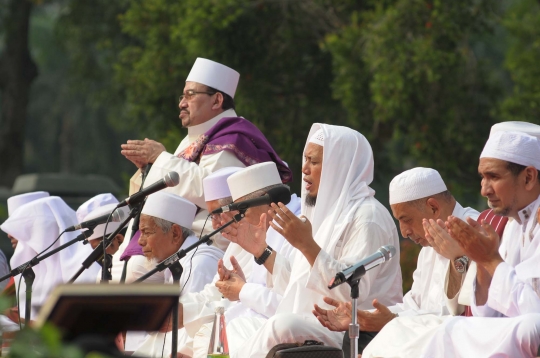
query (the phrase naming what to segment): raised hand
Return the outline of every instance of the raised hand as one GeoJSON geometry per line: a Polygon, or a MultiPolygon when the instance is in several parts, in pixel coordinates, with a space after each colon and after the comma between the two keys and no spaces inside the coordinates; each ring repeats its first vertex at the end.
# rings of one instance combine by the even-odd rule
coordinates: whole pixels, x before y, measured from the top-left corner
{"type": "Polygon", "coordinates": [[[432,219],[428,220],[423,218],[423,225],[425,233],[425,237],[436,252],[447,259],[453,260],[464,255],[464,251],[456,240],[452,238],[448,232],[444,222],[441,220],[436,221],[432,219]]]}
{"type": "Polygon", "coordinates": [[[292,246],[302,251],[303,248],[314,244],[316,245],[312,235],[312,227],[310,222],[305,217],[299,218],[287,208],[284,204],[280,203],[276,204],[272,202],[271,209],[268,213],[275,223],[271,221],[270,223],[271,227],[288,240],[292,246]]]}
{"type": "Polygon", "coordinates": [[[154,163],[157,158],[160,154],[166,150],[164,146],[160,143],[156,141],[145,138],[145,140],[128,140],[126,144],[121,144],[121,154],[125,156],[129,160],[135,164],[139,169],[149,163],[154,163]]]}
{"type": "Polygon", "coordinates": [[[256,257],[260,257],[267,246],[266,242],[267,220],[267,214],[261,214],[259,224],[255,225],[251,225],[249,222],[241,220],[236,224],[229,226],[229,231],[223,230],[222,235],[229,240],[241,246],[242,248],[256,257]]]}
{"type": "Polygon", "coordinates": [[[386,306],[382,304],[375,298],[372,303],[372,304],[375,309],[376,310],[372,312],[359,310],[357,313],[357,317],[360,328],[363,331],[373,332],[377,332],[381,330],[384,326],[394,318],[395,318],[395,314],[390,311],[386,306]]]}
{"type": "Polygon", "coordinates": [[[322,308],[315,304],[312,312],[323,326],[333,331],[339,331],[339,332],[347,330],[351,321],[351,304],[348,302],[341,302],[328,297],[324,297],[323,299],[325,303],[335,307],[334,309],[330,310],[326,310],[322,308]]]}
{"type": "Polygon", "coordinates": [[[500,238],[493,228],[484,220],[481,225],[471,218],[467,218],[467,223],[455,217],[452,216],[448,218],[447,224],[450,234],[460,245],[463,249],[466,255],[471,259],[481,265],[493,276],[496,268],[503,260],[498,251],[500,242],[500,238]]]}

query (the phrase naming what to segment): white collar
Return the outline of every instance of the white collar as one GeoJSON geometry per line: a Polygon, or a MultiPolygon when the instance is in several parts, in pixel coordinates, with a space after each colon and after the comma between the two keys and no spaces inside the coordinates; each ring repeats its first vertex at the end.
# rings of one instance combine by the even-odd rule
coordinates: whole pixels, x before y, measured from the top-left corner
{"type": "Polygon", "coordinates": [[[452,213],[452,216],[459,218],[464,218],[464,211],[465,211],[463,207],[456,201],[455,206],[452,213]]]}
{"type": "Polygon", "coordinates": [[[528,221],[532,218],[536,220],[537,219],[536,214],[537,216],[536,210],[538,207],[540,196],[539,197],[524,208],[518,211],[518,215],[520,223],[524,230],[527,225],[528,221]]]}
{"type": "Polygon", "coordinates": [[[188,139],[190,143],[194,142],[202,134],[203,134],[209,130],[220,120],[225,117],[238,117],[234,109],[228,109],[209,120],[203,123],[194,126],[188,127],[188,139]]]}
{"type": "Polygon", "coordinates": [[[193,235],[191,235],[186,238],[178,251],[185,249],[193,244],[199,240],[197,236],[193,235]]]}

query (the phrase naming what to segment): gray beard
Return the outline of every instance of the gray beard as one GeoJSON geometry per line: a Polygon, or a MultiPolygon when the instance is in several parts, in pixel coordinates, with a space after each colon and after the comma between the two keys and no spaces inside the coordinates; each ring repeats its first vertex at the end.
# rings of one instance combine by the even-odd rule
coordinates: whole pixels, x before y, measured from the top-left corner
{"type": "Polygon", "coordinates": [[[305,199],[305,202],[308,207],[314,207],[316,205],[317,197],[316,195],[314,196],[308,194],[305,199]]]}
{"type": "Polygon", "coordinates": [[[487,204],[488,202],[488,207],[493,210],[494,214],[502,216],[508,216],[510,212],[510,208],[509,207],[503,208],[494,208],[490,203],[488,199],[487,204]]]}

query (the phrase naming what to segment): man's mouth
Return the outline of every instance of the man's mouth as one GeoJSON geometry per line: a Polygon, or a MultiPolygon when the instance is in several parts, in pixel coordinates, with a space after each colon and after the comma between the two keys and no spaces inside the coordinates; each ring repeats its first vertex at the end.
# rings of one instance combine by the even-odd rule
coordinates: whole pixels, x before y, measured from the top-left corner
{"type": "Polygon", "coordinates": [[[305,182],[306,182],[306,187],[305,185],[306,190],[308,190],[309,191],[312,185],[312,182],[309,181],[305,179],[302,180],[305,182]]]}

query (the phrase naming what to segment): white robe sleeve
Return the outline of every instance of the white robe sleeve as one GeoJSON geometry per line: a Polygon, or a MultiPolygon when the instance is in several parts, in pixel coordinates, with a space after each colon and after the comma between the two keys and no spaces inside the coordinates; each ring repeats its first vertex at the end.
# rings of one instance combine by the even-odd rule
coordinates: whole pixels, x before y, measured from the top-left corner
{"type": "Polygon", "coordinates": [[[267,317],[270,317],[274,315],[276,311],[282,296],[274,292],[273,290],[258,284],[248,282],[244,284],[240,292],[239,298],[242,303],[254,311],[267,317]]]}
{"type": "MultiPolygon", "coordinates": [[[[530,278],[520,277],[519,271],[503,261],[497,266],[490,285],[488,300],[488,305],[494,309],[509,317],[512,317],[529,313],[533,313],[540,312],[540,297],[533,286],[538,278],[530,278]]],[[[536,260],[536,276],[540,271],[540,262],[537,255],[529,260],[536,260]]],[[[523,264],[529,264],[525,260],[523,264]]],[[[515,267],[520,267],[520,264],[515,267]]]]}
{"type": "MultiPolygon", "coordinates": [[[[388,242],[387,235],[381,227],[372,221],[358,225],[354,225],[342,235],[348,238],[342,251],[342,256],[336,260],[323,250],[320,251],[311,269],[306,287],[327,296],[331,294],[332,298],[342,301],[350,301],[350,288],[348,284],[343,284],[330,291],[328,287],[329,282],[334,278],[337,273],[349,267],[357,262],[361,259],[367,257],[372,254],[383,245],[388,242]]],[[[368,271],[360,281],[358,302],[364,302],[372,290],[372,285],[376,278],[381,265],[368,271]]]]}
{"type": "MultiPolygon", "coordinates": [[[[183,197],[201,208],[206,208],[202,184],[202,180],[211,173],[221,168],[234,166],[242,168],[246,166],[232,153],[228,151],[221,151],[221,152],[209,155],[203,155],[199,163],[190,162],[173,154],[166,152],[162,152],[153,164],[145,182],[145,186],[152,184],[163,178],[168,172],[175,171],[180,175],[180,182],[177,186],[166,189],[170,192],[183,197]]],[[[131,179],[130,184],[130,193],[136,192],[140,186],[141,178],[139,170],[131,179]]]]}
{"type": "Polygon", "coordinates": [[[280,295],[283,295],[285,291],[290,280],[291,272],[292,269],[291,264],[292,260],[288,259],[287,257],[276,252],[276,256],[275,260],[272,274],[269,273],[267,276],[267,287],[272,288],[274,292],[280,295]]]}

